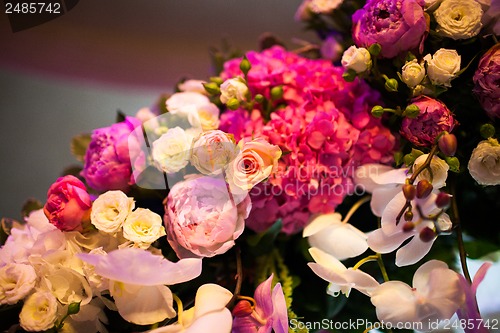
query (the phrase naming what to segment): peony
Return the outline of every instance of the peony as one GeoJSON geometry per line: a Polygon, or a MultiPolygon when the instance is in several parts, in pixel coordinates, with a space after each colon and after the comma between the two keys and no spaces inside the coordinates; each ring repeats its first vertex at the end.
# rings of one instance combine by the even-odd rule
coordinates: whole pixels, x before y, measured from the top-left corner
{"type": "Polygon", "coordinates": [[[170,129],[158,139],[153,142],[152,157],[160,169],[167,173],[173,173],[177,172],[183,168],[188,164],[190,155],[191,154],[192,138],[186,131],[179,127],[170,128],[170,129]]]}
{"type": "Polygon", "coordinates": [[[425,96],[420,96],[412,100],[412,104],[413,104],[419,107],[420,113],[416,118],[404,118],[401,127],[400,133],[412,143],[418,146],[430,146],[436,143],[435,140],[443,131],[451,132],[455,125],[455,121],[451,111],[447,108],[445,104],[438,100],[425,96]]]}
{"type": "Polygon", "coordinates": [[[122,191],[109,191],[101,195],[92,203],[91,223],[99,230],[109,233],[114,233],[119,231],[126,218],[132,211],[135,205],[133,198],[128,198],[122,191]]]}
{"type": "Polygon", "coordinates": [[[90,215],[91,203],[90,197],[86,190],[85,186],[80,180],[73,176],[69,175],[64,177],[58,178],[56,182],[50,186],[47,195],[47,201],[44,207],[44,212],[49,221],[59,229],[63,231],[73,231],[71,230],[83,231],[82,223],[88,220],[90,215]]]}
{"type": "Polygon", "coordinates": [[[482,106],[486,111],[490,118],[500,118],[500,87],[498,83],[500,80],[500,43],[498,43],[488,50],[481,58],[477,69],[474,75],[473,80],[475,84],[474,91],[482,106]]]}
{"type": "Polygon", "coordinates": [[[241,77],[229,79],[222,83],[220,87],[221,93],[220,99],[222,103],[226,104],[230,99],[235,99],[241,102],[245,100],[246,96],[249,91],[247,85],[241,77]]]}
{"type": "Polygon", "coordinates": [[[500,185],[500,144],[496,139],[490,138],[490,139],[481,141],[473,151],[468,164],[468,168],[471,175],[480,185],[500,185]]]}
{"type": "Polygon", "coordinates": [[[36,282],[37,276],[34,269],[31,265],[10,263],[0,268],[0,305],[8,304],[11,305],[16,303],[29,294],[34,287],[36,282]]]}
{"type": "Polygon", "coordinates": [[[234,241],[240,236],[244,228],[244,220],[248,215],[251,205],[248,195],[243,201],[236,205],[228,192],[226,183],[220,179],[203,176],[185,180],[174,185],[171,189],[165,203],[165,214],[164,218],[169,243],[180,258],[193,257],[210,257],[224,253],[234,245],[234,241]]]}
{"type": "Polygon", "coordinates": [[[47,330],[53,327],[57,318],[57,312],[58,304],[56,299],[50,292],[39,290],[34,293],[26,299],[19,316],[21,327],[25,330],[38,332],[47,330]]]}
{"type": "Polygon", "coordinates": [[[128,137],[135,127],[140,126],[140,121],[132,117],[127,117],[125,121],[111,125],[111,126],[94,130],[91,137],[91,141],[86,152],[84,167],[81,173],[90,187],[98,191],[115,190],[127,190],[130,184],[132,171],[128,146],[128,137]]]}
{"type": "Polygon", "coordinates": [[[411,60],[413,61],[406,62],[402,69],[402,80],[409,88],[413,88],[420,84],[425,76],[426,72],[424,66],[418,63],[416,59],[411,60]]]}
{"type": "Polygon", "coordinates": [[[134,212],[130,213],[123,224],[123,237],[133,242],[141,247],[146,248],[159,238],[165,235],[165,230],[162,224],[162,220],[161,216],[147,209],[141,208],[137,208],[134,212]]]}
{"type": "Polygon", "coordinates": [[[483,12],[480,4],[474,0],[444,0],[434,13],[434,16],[438,25],[435,31],[442,36],[449,37],[455,40],[462,39],[467,39],[476,36],[479,32],[482,26],[481,20],[483,12]]]}
{"type": "Polygon", "coordinates": [[[265,140],[261,138],[257,138],[243,143],[240,141],[241,150],[232,162],[228,166],[226,170],[227,174],[227,178],[230,183],[235,185],[239,188],[245,190],[251,190],[255,185],[269,177],[273,171],[276,171],[278,160],[281,156],[281,150],[278,146],[270,144],[265,140]]]}
{"type": "Polygon", "coordinates": [[[362,9],[357,10],[352,17],[353,23],[353,38],[356,45],[367,48],[376,42],[382,47],[380,56],[387,58],[396,57],[399,53],[419,47],[426,35],[427,27],[423,6],[423,1],[417,0],[369,0],[362,9]]]}
{"type": "Polygon", "coordinates": [[[456,50],[445,49],[441,48],[432,55],[428,54],[423,58],[427,63],[427,73],[429,78],[433,84],[438,85],[443,85],[447,87],[451,86],[450,81],[456,77],[456,73],[460,71],[461,61],[461,57],[456,50]]]}
{"type": "Polygon", "coordinates": [[[207,175],[213,174],[216,175],[221,173],[225,168],[234,158],[237,152],[237,147],[232,136],[219,130],[214,130],[212,131],[204,132],[195,140],[190,161],[193,166],[201,173],[207,175]]]}
{"type": "Polygon", "coordinates": [[[356,46],[352,45],[344,52],[341,61],[343,67],[348,70],[352,70],[357,73],[362,73],[371,69],[372,63],[371,56],[366,48],[357,48],[356,46]]]}

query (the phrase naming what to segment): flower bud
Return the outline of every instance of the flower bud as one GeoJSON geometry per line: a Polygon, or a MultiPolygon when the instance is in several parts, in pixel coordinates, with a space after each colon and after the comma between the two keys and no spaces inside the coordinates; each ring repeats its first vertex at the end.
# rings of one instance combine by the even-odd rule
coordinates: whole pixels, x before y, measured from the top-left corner
{"type": "Polygon", "coordinates": [[[240,300],[235,306],[232,311],[233,318],[234,317],[245,317],[250,315],[253,311],[251,304],[248,300],[240,300]]]}
{"type": "Polygon", "coordinates": [[[370,70],[372,66],[371,56],[368,50],[364,48],[358,48],[353,45],[347,49],[344,53],[342,57],[341,62],[343,67],[348,70],[352,70],[356,73],[363,73],[370,70]]]}
{"type": "Polygon", "coordinates": [[[371,113],[374,117],[378,118],[382,117],[382,116],[384,112],[384,108],[382,106],[378,105],[377,105],[372,108],[371,113]]]}
{"type": "Polygon", "coordinates": [[[221,77],[215,76],[214,77],[210,77],[210,82],[212,82],[218,85],[219,87],[224,81],[221,77]]]}
{"type": "Polygon", "coordinates": [[[375,43],[371,45],[370,46],[368,49],[369,53],[373,56],[376,57],[380,54],[381,50],[381,45],[377,43],[375,43]]]}
{"type": "Polygon", "coordinates": [[[276,86],[271,89],[271,97],[273,100],[277,100],[282,98],[283,96],[283,87],[281,86],[276,86]]]}
{"type": "Polygon", "coordinates": [[[418,106],[414,104],[411,104],[407,106],[403,114],[405,116],[412,119],[417,117],[420,113],[420,110],[418,106]]]}
{"type": "Polygon", "coordinates": [[[433,189],[433,185],[427,180],[425,179],[421,179],[417,184],[416,193],[416,197],[420,199],[425,198],[428,196],[429,196],[433,189]]]}
{"type": "Polygon", "coordinates": [[[455,153],[457,149],[457,139],[455,135],[449,133],[445,133],[439,138],[438,143],[439,149],[447,156],[454,156],[455,153]]]}
{"type": "Polygon", "coordinates": [[[419,235],[420,239],[424,242],[429,242],[433,240],[437,235],[435,231],[432,229],[428,227],[425,227],[425,228],[421,230],[419,235]]]}
{"type": "Polygon", "coordinates": [[[495,134],[495,128],[493,125],[489,124],[483,124],[480,129],[480,133],[483,138],[486,139],[487,139],[494,136],[495,134]]]}
{"type": "Polygon", "coordinates": [[[220,93],[220,89],[218,85],[214,82],[209,82],[211,83],[204,83],[203,86],[208,93],[212,95],[216,95],[220,93]]]}
{"type": "Polygon", "coordinates": [[[254,100],[258,103],[262,103],[264,100],[264,96],[261,94],[256,94],[254,98],[254,100]]]}
{"type": "Polygon", "coordinates": [[[420,84],[424,78],[426,73],[424,66],[418,63],[416,59],[411,60],[413,61],[408,61],[402,68],[402,72],[401,77],[402,81],[410,88],[413,88],[420,84]]]}
{"type": "Polygon", "coordinates": [[[416,193],[416,189],[414,185],[409,184],[405,184],[402,189],[405,197],[408,200],[413,200],[415,197],[416,193]]]}
{"type": "Polygon", "coordinates": [[[406,232],[410,232],[411,231],[415,228],[415,224],[412,222],[406,222],[403,226],[402,231],[406,233],[406,232]]]}
{"type": "Polygon", "coordinates": [[[437,207],[440,208],[445,208],[449,206],[451,200],[451,196],[449,194],[444,192],[440,192],[437,196],[435,202],[437,207]]]}
{"type": "Polygon", "coordinates": [[[235,110],[239,108],[240,104],[240,103],[237,98],[232,98],[228,100],[226,104],[229,109],[231,110],[235,110]]]}
{"type": "Polygon", "coordinates": [[[69,304],[67,312],[68,316],[69,315],[77,314],[80,310],[80,303],[82,302],[74,302],[70,304],[69,304]]]}
{"type": "Polygon", "coordinates": [[[404,217],[405,221],[409,221],[408,222],[413,220],[414,215],[412,211],[409,210],[405,212],[404,217]]]}
{"type": "Polygon", "coordinates": [[[240,70],[245,74],[243,75],[247,75],[249,71],[251,68],[251,64],[246,57],[244,57],[241,62],[240,65],[240,70]]]}
{"type": "Polygon", "coordinates": [[[345,81],[348,82],[353,82],[357,76],[356,72],[354,70],[350,69],[349,69],[345,72],[344,72],[342,76],[345,81]]]}
{"type": "Polygon", "coordinates": [[[448,165],[449,165],[450,171],[455,172],[459,172],[460,168],[460,162],[457,157],[446,157],[445,160],[448,165]]]}
{"type": "Polygon", "coordinates": [[[390,92],[397,92],[398,90],[398,83],[396,79],[390,78],[392,79],[387,79],[385,83],[385,89],[390,92]]]}

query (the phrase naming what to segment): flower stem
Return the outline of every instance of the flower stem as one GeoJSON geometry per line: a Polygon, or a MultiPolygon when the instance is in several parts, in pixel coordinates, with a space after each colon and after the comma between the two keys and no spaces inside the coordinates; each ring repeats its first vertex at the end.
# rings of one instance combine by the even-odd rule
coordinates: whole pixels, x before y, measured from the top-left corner
{"type": "Polygon", "coordinates": [[[377,262],[381,271],[382,275],[383,278],[385,282],[389,281],[389,279],[386,268],[385,267],[381,253],[377,253],[377,262]]]}
{"type": "Polygon", "coordinates": [[[241,258],[241,251],[239,247],[235,247],[236,253],[236,263],[237,269],[236,278],[237,280],[234,293],[233,292],[233,296],[227,304],[226,306],[227,308],[231,308],[234,304],[238,298],[240,293],[243,279],[243,272],[241,258]]]}
{"type": "Polygon", "coordinates": [[[364,264],[368,262],[369,262],[373,261],[378,260],[378,255],[370,255],[366,257],[357,262],[353,268],[354,269],[358,269],[364,264]]]}
{"type": "Polygon", "coordinates": [[[355,203],[348,212],[342,222],[344,224],[348,222],[351,217],[357,210],[360,206],[367,202],[371,199],[371,196],[369,195],[362,198],[355,203]]]}

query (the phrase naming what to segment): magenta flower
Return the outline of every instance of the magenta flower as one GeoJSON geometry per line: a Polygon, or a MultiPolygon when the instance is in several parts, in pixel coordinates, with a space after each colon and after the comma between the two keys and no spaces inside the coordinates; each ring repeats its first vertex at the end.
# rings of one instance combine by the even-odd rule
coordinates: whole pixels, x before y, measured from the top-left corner
{"type": "Polygon", "coordinates": [[[412,143],[418,146],[430,146],[436,143],[435,139],[444,131],[452,132],[455,124],[455,120],[450,110],[441,101],[425,96],[420,96],[413,100],[412,103],[419,107],[420,113],[417,117],[412,119],[407,117],[402,122],[400,133],[412,143]]]}
{"type": "Polygon", "coordinates": [[[84,167],[81,174],[85,179],[90,187],[98,191],[117,190],[125,191],[128,189],[132,174],[130,157],[128,145],[128,138],[130,134],[141,123],[138,119],[131,117],[127,117],[125,121],[114,124],[109,127],[100,128],[93,131],[92,135],[92,139],[86,153],[84,167]]]}
{"type": "Polygon", "coordinates": [[[500,80],[500,43],[498,43],[485,53],[481,59],[473,78],[475,85],[474,92],[479,99],[482,106],[486,111],[490,118],[500,118],[500,88],[499,84],[500,80]]]}
{"type": "Polygon", "coordinates": [[[280,283],[276,284],[274,288],[271,292],[273,274],[268,279],[260,284],[256,289],[254,295],[255,303],[255,307],[250,314],[245,313],[237,314],[233,321],[232,333],[270,333],[273,329],[275,333],[288,333],[288,321],[287,308],[282,288],[280,283]]]}
{"type": "Polygon", "coordinates": [[[352,18],[353,22],[353,37],[355,44],[359,47],[363,47],[367,48],[375,43],[381,44],[381,51],[380,56],[386,58],[392,58],[403,52],[418,48],[426,37],[427,25],[424,13],[424,2],[420,0],[369,0],[362,9],[355,12],[352,18]]]}

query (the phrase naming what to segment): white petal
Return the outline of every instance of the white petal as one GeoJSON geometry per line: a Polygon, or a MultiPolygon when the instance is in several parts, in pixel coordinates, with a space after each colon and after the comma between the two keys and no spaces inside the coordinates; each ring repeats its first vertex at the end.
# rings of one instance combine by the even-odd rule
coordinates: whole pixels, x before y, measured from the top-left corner
{"type": "Polygon", "coordinates": [[[372,194],[372,198],[370,204],[371,209],[374,215],[381,217],[385,209],[389,203],[396,195],[402,191],[401,185],[389,185],[385,186],[379,187],[374,190],[372,194]]]}
{"type": "Polygon", "coordinates": [[[353,288],[354,288],[368,296],[373,292],[373,290],[379,286],[379,283],[370,275],[358,269],[354,270],[355,269],[348,269],[343,275],[348,281],[354,284],[353,288]]]}
{"type": "Polygon", "coordinates": [[[304,228],[303,233],[303,237],[308,237],[315,234],[331,225],[333,225],[341,222],[342,218],[339,213],[331,213],[329,214],[324,214],[317,216],[304,228]]]}
{"type": "Polygon", "coordinates": [[[232,316],[230,311],[226,307],[224,309],[204,315],[203,317],[197,319],[184,333],[201,333],[199,332],[208,333],[230,333],[232,328],[232,316]]]}
{"type": "Polygon", "coordinates": [[[146,325],[159,322],[167,318],[171,318],[175,316],[175,312],[172,306],[173,301],[173,297],[169,288],[165,286],[145,286],[129,285],[118,282],[111,283],[110,292],[114,299],[119,313],[124,319],[135,324],[142,325],[146,325]]]}
{"type": "Polygon", "coordinates": [[[429,287],[429,275],[432,270],[437,269],[448,269],[448,265],[442,261],[436,260],[430,260],[419,267],[416,271],[414,275],[412,284],[414,288],[415,288],[421,293],[429,287]]]}
{"type": "Polygon", "coordinates": [[[417,301],[410,286],[400,281],[390,281],[382,284],[372,292],[371,301],[376,308],[377,317],[381,321],[388,322],[394,324],[401,322],[413,322],[418,321],[417,316],[417,301]]]}
{"type": "Polygon", "coordinates": [[[313,235],[308,239],[311,246],[319,248],[331,255],[340,260],[355,257],[363,253],[368,249],[367,236],[361,231],[350,224],[344,223],[346,224],[338,223],[325,229],[321,232],[313,235]]]}
{"type": "Polygon", "coordinates": [[[402,168],[398,169],[394,169],[383,172],[380,172],[374,175],[372,178],[374,182],[381,185],[392,184],[404,184],[407,177],[408,171],[408,169],[406,168],[402,168]]]}
{"type": "Polygon", "coordinates": [[[372,193],[374,189],[380,185],[373,180],[374,176],[375,176],[381,173],[389,171],[393,169],[392,167],[386,165],[376,164],[366,164],[357,168],[354,173],[354,180],[355,184],[363,187],[367,192],[372,193]]]}
{"type": "Polygon", "coordinates": [[[339,273],[331,270],[324,266],[322,266],[316,263],[308,263],[308,265],[313,271],[318,276],[326,281],[340,286],[344,286],[349,284],[347,280],[343,277],[342,273],[339,273]]]}
{"type": "Polygon", "coordinates": [[[388,235],[380,228],[373,231],[368,234],[367,243],[370,248],[374,251],[380,253],[389,253],[395,250],[407,239],[413,236],[413,232],[398,232],[391,235],[388,235]]]}
{"type": "Polygon", "coordinates": [[[196,294],[194,315],[195,319],[204,315],[210,312],[223,310],[227,304],[233,296],[230,291],[216,284],[205,284],[200,286],[196,294]]]}
{"type": "Polygon", "coordinates": [[[155,255],[145,250],[134,248],[124,248],[107,253],[109,255],[77,254],[84,261],[95,266],[95,272],[100,275],[111,280],[124,282],[125,283],[146,286],[165,285],[172,285],[190,280],[200,275],[202,264],[202,260],[193,258],[187,259],[182,259],[175,263],[169,261],[160,255],[155,255]]]}
{"type": "Polygon", "coordinates": [[[410,265],[414,264],[420,260],[429,252],[436,237],[432,241],[424,242],[420,239],[418,235],[414,235],[416,236],[407,244],[401,248],[396,252],[396,262],[395,262],[398,267],[410,265]]]}
{"type": "Polygon", "coordinates": [[[383,212],[381,219],[381,226],[385,233],[391,234],[401,229],[405,221],[402,216],[400,221],[397,225],[397,217],[401,210],[405,206],[406,200],[402,191],[399,191],[388,204],[383,212]]]}
{"type": "Polygon", "coordinates": [[[317,264],[326,267],[331,270],[338,273],[341,273],[347,270],[347,269],[339,260],[325,252],[317,248],[313,247],[309,249],[309,252],[317,264]]]}
{"type": "Polygon", "coordinates": [[[429,275],[428,283],[429,283],[427,298],[428,303],[435,309],[434,319],[449,319],[465,301],[465,294],[459,282],[459,278],[457,273],[449,269],[438,268],[431,271],[429,275]]]}

